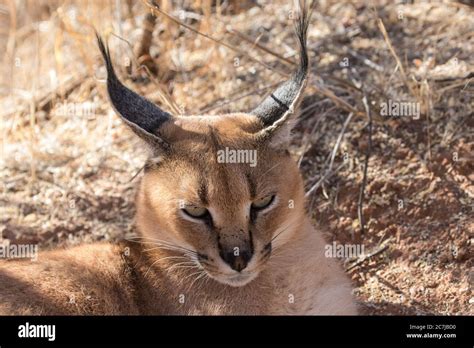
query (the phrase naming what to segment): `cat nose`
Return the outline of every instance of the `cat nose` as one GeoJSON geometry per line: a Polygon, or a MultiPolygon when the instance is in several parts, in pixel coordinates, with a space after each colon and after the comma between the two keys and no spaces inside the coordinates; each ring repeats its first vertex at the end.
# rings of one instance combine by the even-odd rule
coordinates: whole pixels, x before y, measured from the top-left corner
{"type": "Polygon", "coordinates": [[[220,253],[223,260],[234,270],[238,272],[240,272],[247,267],[248,263],[252,257],[252,253],[248,251],[239,251],[239,253],[238,254],[233,251],[231,252],[222,252],[220,253]]]}

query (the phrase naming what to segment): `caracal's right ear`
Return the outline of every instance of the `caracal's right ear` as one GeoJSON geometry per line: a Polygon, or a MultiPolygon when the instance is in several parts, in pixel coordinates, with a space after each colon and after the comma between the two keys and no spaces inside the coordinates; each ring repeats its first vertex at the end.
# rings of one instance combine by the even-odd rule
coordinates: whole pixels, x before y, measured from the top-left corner
{"type": "Polygon", "coordinates": [[[169,151],[170,145],[166,140],[160,136],[160,128],[167,122],[173,122],[173,116],[159,108],[158,106],[141,96],[124,86],[118,78],[113,67],[108,46],[104,45],[102,38],[96,33],[98,45],[106,64],[107,74],[107,87],[109,98],[115,110],[121,118],[136,134],[147,142],[151,146],[153,151],[161,153],[169,151]]]}

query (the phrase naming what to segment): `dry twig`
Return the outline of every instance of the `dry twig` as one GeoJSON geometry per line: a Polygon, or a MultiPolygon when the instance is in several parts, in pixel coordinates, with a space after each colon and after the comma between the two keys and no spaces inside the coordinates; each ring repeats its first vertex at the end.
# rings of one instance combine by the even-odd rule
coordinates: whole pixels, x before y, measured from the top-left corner
{"type": "Polygon", "coordinates": [[[384,243],[378,247],[373,251],[365,255],[361,258],[345,269],[347,271],[351,270],[356,267],[360,266],[362,264],[366,261],[388,249],[389,245],[388,243],[384,243]]]}
{"type": "Polygon", "coordinates": [[[359,193],[358,204],[358,216],[361,230],[361,234],[365,234],[365,221],[363,213],[363,204],[367,179],[368,163],[372,148],[372,118],[369,105],[367,99],[366,95],[364,95],[363,100],[364,108],[365,108],[368,120],[368,144],[365,159],[363,173],[363,177],[359,193]]]}

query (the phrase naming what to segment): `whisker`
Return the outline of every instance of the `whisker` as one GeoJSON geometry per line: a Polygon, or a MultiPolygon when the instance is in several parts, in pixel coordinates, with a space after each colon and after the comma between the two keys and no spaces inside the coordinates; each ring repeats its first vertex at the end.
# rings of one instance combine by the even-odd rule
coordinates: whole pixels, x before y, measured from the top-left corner
{"type": "Polygon", "coordinates": [[[181,259],[188,260],[188,258],[183,256],[166,256],[168,257],[163,257],[158,259],[157,261],[163,261],[169,259],[181,259]]]}
{"type": "Polygon", "coordinates": [[[150,242],[132,241],[137,243],[146,244],[157,245],[165,247],[172,248],[176,250],[179,250],[189,252],[194,254],[198,252],[196,252],[192,250],[178,246],[170,244],[163,243],[157,242],[150,242]]]}
{"type": "Polygon", "coordinates": [[[200,274],[200,273],[204,271],[202,269],[198,271],[190,274],[184,278],[182,280],[183,284],[185,281],[186,280],[193,276],[200,274]]]}
{"type": "Polygon", "coordinates": [[[147,275],[150,270],[154,265],[155,264],[161,260],[157,260],[153,262],[149,267],[146,273],[145,274],[144,278],[146,279],[147,275]]]}
{"type": "Polygon", "coordinates": [[[197,266],[194,262],[190,261],[184,261],[186,262],[181,262],[171,265],[167,270],[167,272],[169,272],[174,268],[180,269],[181,268],[196,268],[197,266]]]}
{"type": "Polygon", "coordinates": [[[154,265],[159,262],[168,259],[181,259],[190,260],[184,262],[193,262],[193,260],[187,257],[181,256],[166,256],[153,261],[153,262],[149,267],[146,272],[144,277],[145,277],[146,279],[147,275],[154,265]]]}
{"type": "MultiPolygon", "coordinates": [[[[272,238],[270,242],[272,242],[279,236],[286,231],[291,227],[292,227],[293,223],[294,222],[290,222],[284,227],[282,231],[281,231],[276,235],[273,237],[272,238]]],[[[295,228],[297,228],[301,227],[302,223],[302,222],[298,223],[297,223],[295,228]]]]}
{"type": "Polygon", "coordinates": [[[279,233],[272,237],[273,238],[269,241],[272,242],[284,232],[288,230],[291,226],[293,224],[289,223],[291,224],[286,225],[279,233]]]}
{"type": "Polygon", "coordinates": [[[153,243],[154,248],[150,248],[143,250],[148,252],[159,249],[171,251],[178,252],[189,257],[195,257],[196,254],[194,253],[189,252],[189,251],[174,247],[166,245],[158,245],[160,244],[153,243]]]}
{"type": "Polygon", "coordinates": [[[169,250],[176,251],[183,253],[183,255],[186,254],[188,254],[188,252],[186,252],[180,249],[176,249],[168,246],[155,246],[155,247],[143,250],[146,252],[147,252],[159,249],[169,250]]]}
{"type": "Polygon", "coordinates": [[[132,237],[127,239],[128,241],[145,244],[151,244],[167,246],[175,248],[180,249],[193,253],[193,254],[198,252],[182,246],[176,245],[168,241],[162,240],[156,238],[146,237],[142,237],[136,236],[138,237],[132,237]]]}
{"type": "Polygon", "coordinates": [[[196,277],[189,287],[190,288],[192,288],[195,283],[200,279],[208,275],[207,274],[204,270],[203,270],[200,275],[196,277]]]}

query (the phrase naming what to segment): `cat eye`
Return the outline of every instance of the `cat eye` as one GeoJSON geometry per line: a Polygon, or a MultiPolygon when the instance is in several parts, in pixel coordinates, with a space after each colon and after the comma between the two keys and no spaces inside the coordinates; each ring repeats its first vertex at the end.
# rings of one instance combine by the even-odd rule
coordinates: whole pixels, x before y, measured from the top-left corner
{"type": "Polygon", "coordinates": [[[209,214],[207,213],[209,213],[207,209],[203,207],[192,206],[188,206],[188,207],[181,209],[185,212],[184,213],[191,217],[196,218],[203,218],[209,214]]]}
{"type": "Polygon", "coordinates": [[[273,201],[275,197],[275,195],[271,195],[257,200],[252,203],[251,206],[252,209],[261,210],[269,206],[273,201]]]}

